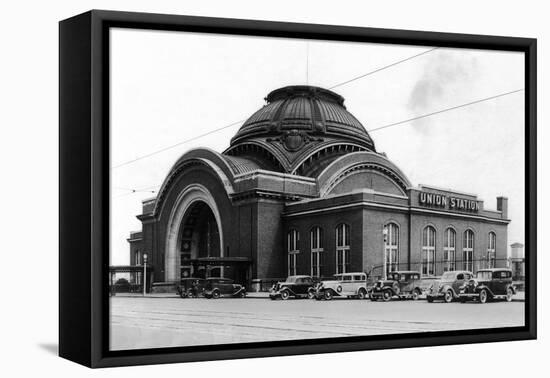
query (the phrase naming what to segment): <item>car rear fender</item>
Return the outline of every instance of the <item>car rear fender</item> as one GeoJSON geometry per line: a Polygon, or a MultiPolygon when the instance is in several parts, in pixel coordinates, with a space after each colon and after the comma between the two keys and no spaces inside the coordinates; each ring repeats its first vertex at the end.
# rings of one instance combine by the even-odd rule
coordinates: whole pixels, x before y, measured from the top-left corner
{"type": "Polygon", "coordinates": [[[487,285],[480,285],[476,287],[476,291],[478,294],[481,290],[485,289],[492,298],[494,295],[494,294],[487,285]]]}
{"type": "Polygon", "coordinates": [[[392,295],[396,295],[395,291],[393,287],[394,286],[390,286],[386,285],[382,287],[382,291],[390,290],[392,294],[392,295]]]}
{"type": "Polygon", "coordinates": [[[283,285],[285,286],[280,286],[282,287],[278,290],[281,291],[285,290],[287,291],[292,295],[296,295],[296,294],[289,286],[283,285]]]}
{"type": "Polygon", "coordinates": [[[451,290],[453,294],[453,297],[458,297],[458,295],[452,286],[448,284],[444,284],[446,285],[443,285],[440,291],[441,293],[445,293],[449,290],[451,290]]]}

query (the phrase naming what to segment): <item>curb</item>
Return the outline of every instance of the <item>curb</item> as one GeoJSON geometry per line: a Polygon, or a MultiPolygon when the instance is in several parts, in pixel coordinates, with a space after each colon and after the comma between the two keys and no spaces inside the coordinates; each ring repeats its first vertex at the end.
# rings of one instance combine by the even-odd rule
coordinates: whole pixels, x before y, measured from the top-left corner
{"type": "MultiPolygon", "coordinates": [[[[168,295],[164,296],[146,295],[148,296],[138,295],[128,295],[120,294],[118,295],[110,296],[110,297],[133,298],[137,298],[148,299],[152,298],[159,299],[184,299],[182,298],[181,298],[177,295],[170,296],[168,295]]],[[[269,296],[246,296],[246,299],[269,299],[269,296]]],[[[522,299],[518,298],[516,299],[512,299],[512,302],[525,302],[525,299],[522,299]]],[[[184,298],[187,299],[205,299],[201,297],[202,298],[184,298]]],[[[422,300],[426,300],[424,299],[419,299],[422,300]]]]}

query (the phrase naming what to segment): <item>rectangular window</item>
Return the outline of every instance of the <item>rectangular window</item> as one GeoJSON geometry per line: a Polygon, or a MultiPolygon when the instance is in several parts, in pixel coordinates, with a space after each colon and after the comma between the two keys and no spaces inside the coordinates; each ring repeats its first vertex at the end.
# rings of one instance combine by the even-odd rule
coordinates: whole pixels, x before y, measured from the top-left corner
{"type": "Polygon", "coordinates": [[[315,227],[310,231],[311,249],[311,277],[321,277],[322,254],[323,250],[323,233],[321,227],[315,227]]]}
{"type": "Polygon", "coordinates": [[[384,226],[384,232],[385,252],[386,274],[398,270],[399,268],[398,264],[399,260],[399,227],[393,223],[384,226]]]}
{"type": "Polygon", "coordinates": [[[494,268],[496,264],[496,235],[494,232],[490,232],[489,235],[488,243],[487,256],[487,264],[488,268],[494,268]]]}
{"type": "Polygon", "coordinates": [[[299,240],[299,234],[297,230],[290,230],[287,235],[287,242],[288,260],[287,264],[288,268],[288,276],[296,275],[297,269],[296,262],[297,258],[296,257],[299,252],[298,246],[299,240]]]}
{"type": "Polygon", "coordinates": [[[346,224],[341,224],[336,227],[336,274],[344,273],[349,271],[350,259],[349,255],[350,251],[350,240],[349,236],[350,230],[350,226],[346,224]]]}
{"type": "Polygon", "coordinates": [[[341,249],[337,251],[337,274],[344,273],[348,271],[349,271],[349,250],[341,249]]]}
{"type": "Polygon", "coordinates": [[[469,230],[464,231],[463,244],[463,270],[473,271],[473,265],[474,243],[474,236],[473,231],[469,230]]]}
{"type": "Polygon", "coordinates": [[[297,254],[295,253],[289,253],[288,258],[288,274],[289,276],[296,275],[296,258],[297,254]]]}
{"type": "Polygon", "coordinates": [[[422,260],[421,271],[422,275],[435,275],[435,229],[430,226],[423,229],[422,246],[422,260]]]}
{"type": "Polygon", "coordinates": [[[445,239],[443,251],[444,251],[443,255],[444,255],[443,267],[444,271],[452,271],[456,270],[456,233],[453,229],[449,228],[445,231],[445,239]]]}

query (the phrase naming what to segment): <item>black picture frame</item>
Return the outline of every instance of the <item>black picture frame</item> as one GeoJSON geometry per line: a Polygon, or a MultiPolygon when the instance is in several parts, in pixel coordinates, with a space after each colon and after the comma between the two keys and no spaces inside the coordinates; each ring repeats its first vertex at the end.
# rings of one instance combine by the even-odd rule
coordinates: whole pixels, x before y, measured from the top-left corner
{"type": "Polygon", "coordinates": [[[93,10],[59,22],[59,138],[60,200],[59,250],[59,356],[90,367],[101,367],[289,355],[488,342],[535,339],[537,334],[536,301],[536,194],[536,39],[492,36],[275,22],[93,10]],[[433,332],[407,334],[256,343],[118,351],[108,351],[108,334],[109,214],[109,31],[111,27],[157,30],[330,40],[516,51],[525,52],[525,150],[526,196],[525,203],[526,253],[525,312],[526,326],[516,328],[433,332]]]}

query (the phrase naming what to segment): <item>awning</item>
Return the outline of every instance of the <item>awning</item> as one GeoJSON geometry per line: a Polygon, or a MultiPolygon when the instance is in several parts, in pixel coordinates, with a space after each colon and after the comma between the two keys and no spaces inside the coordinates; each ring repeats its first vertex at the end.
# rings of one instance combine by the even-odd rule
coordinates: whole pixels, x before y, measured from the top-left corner
{"type": "Polygon", "coordinates": [[[247,257],[204,257],[188,260],[193,265],[208,265],[213,266],[234,265],[248,265],[252,263],[251,259],[247,257]]]}
{"type": "MultiPolygon", "coordinates": [[[[144,270],[144,266],[142,265],[120,265],[118,266],[110,266],[109,268],[109,272],[112,273],[126,273],[139,272],[143,272],[144,270]]],[[[154,271],[154,266],[148,264],[146,267],[147,271],[154,271]]]]}

